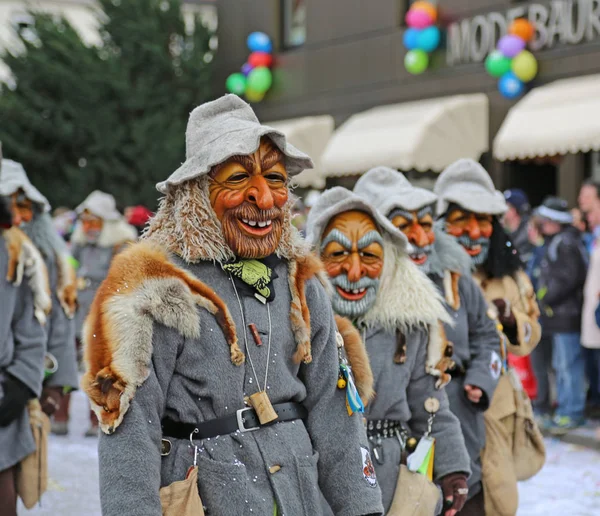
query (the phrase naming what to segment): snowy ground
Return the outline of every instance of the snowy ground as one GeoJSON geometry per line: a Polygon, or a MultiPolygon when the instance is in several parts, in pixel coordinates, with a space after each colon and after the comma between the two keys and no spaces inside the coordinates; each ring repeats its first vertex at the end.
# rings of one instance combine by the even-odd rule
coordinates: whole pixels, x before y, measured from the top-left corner
{"type": "MultiPolygon", "coordinates": [[[[600,512],[600,453],[552,440],[547,440],[548,459],[544,469],[534,478],[520,485],[520,508],[517,516],[533,516],[553,514],[564,516],[598,516],[600,512]]],[[[49,461],[50,465],[50,487],[43,499],[42,507],[27,511],[21,508],[19,515],[56,516],[100,516],[98,488],[98,477],[96,439],[84,438],[83,434],[87,426],[87,412],[83,394],[79,392],[73,394],[71,435],[65,438],[51,437],[49,461]]]]}

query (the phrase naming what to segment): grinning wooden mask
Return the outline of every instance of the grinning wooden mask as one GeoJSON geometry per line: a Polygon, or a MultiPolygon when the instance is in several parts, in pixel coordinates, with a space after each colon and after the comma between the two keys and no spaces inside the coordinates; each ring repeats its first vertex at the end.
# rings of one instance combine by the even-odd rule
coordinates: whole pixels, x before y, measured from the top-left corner
{"type": "Polygon", "coordinates": [[[483,264],[486,260],[489,252],[490,241],[493,231],[493,219],[492,215],[475,213],[462,208],[457,205],[452,205],[449,209],[446,215],[446,229],[447,233],[455,237],[471,257],[473,264],[476,266],[483,264]]]}
{"type": "Polygon", "coordinates": [[[424,272],[428,273],[429,258],[433,250],[433,245],[435,240],[435,236],[433,228],[433,211],[432,206],[427,206],[418,210],[409,211],[399,208],[392,210],[388,217],[394,226],[404,233],[414,250],[410,255],[411,260],[417,265],[423,268],[424,272]]]}

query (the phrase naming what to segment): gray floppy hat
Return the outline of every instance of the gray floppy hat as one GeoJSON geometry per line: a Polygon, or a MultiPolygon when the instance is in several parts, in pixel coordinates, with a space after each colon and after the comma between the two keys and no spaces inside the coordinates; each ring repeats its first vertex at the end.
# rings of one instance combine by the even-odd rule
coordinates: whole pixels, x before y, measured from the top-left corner
{"type": "Polygon", "coordinates": [[[250,106],[236,95],[230,94],[195,108],[190,115],[186,132],[186,161],[166,180],[155,185],[160,193],[166,193],[171,186],[175,186],[208,173],[212,167],[219,164],[236,155],[247,155],[257,151],[261,137],[268,136],[284,155],[287,175],[294,176],[306,169],[313,168],[313,163],[309,156],[300,151],[287,142],[284,134],[276,129],[261,124],[250,106]]]}
{"type": "Polygon", "coordinates": [[[117,220],[122,218],[120,213],[116,207],[116,202],[113,196],[109,194],[96,190],[91,193],[75,210],[78,215],[80,215],[86,210],[98,217],[104,220],[111,221],[117,220]]]}
{"type": "Polygon", "coordinates": [[[388,167],[381,166],[371,169],[360,177],[354,188],[354,193],[363,198],[373,205],[387,217],[394,209],[399,208],[409,211],[414,211],[433,204],[437,201],[437,196],[432,192],[423,188],[414,187],[405,177],[402,173],[388,167]]]}
{"type": "Polygon", "coordinates": [[[401,251],[406,253],[409,249],[408,241],[404,234],[400,231],[379,211],[363,198],[343,187],[333,187],[322,194],[309,213],[307,224],[307,240],[311,246],[316,246],[321,241],[323,233],[331,219],[341,213],[354,210],[362,211],[372,216],[381,231],[385,231],[391,238],[395,246],[401,251]]]}
{"type": "Polygon", "coordinates": [[[434,193],[438,195],[437,211],[438,215],[444,215],[451,203],[455,203],[470,211],[482,214],[501,215],[507,211],[508,207],[502,192],[496,190],[492,180],[487,171],[478,163],[470,159],[461,159],[448,166],[439,176],[434,187],[434,193]]]}
{"type": "Polygon", "coordinates": [[[41,206],[44,212],[50,211],[50,204],[44,195],[36,188],[32,185],[28,178],[23,166],[19,163],[8,159],[2,159],[0,173],[0,195],[7,196],[12,195],[20,189],[22,189],[29,200],[41,206]]]}

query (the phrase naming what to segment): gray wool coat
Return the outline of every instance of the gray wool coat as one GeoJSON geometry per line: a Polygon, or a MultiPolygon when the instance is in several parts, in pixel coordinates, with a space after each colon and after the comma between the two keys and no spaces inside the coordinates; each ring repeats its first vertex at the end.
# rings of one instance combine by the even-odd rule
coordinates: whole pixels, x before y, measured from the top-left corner
{"type": "MultiPolygon", "coordinates": [[[[21,381],[37,396],[41,393],[45,345],[45,332],[34,315],[33,294],[25,278],[19,287],[13,285],[6,280],[8,261],[8,255],[4,238],[0,235],[0,379],[7,375],[11,375],[21,381]]],[[[6,427],[0,428],[0,471],[10,468],[35,450],[35,445],[30,428],[27,410],[24,408],[22,415],[6,427]]]]}
{"type": "MultiPolygon", "coordinates": [[[[292,359],[296,346],[290,323],[290,301],[287,267],[283,261],[274,269],[278,276],[273,282],[277,297],[269,305],[271,323],[267,307],[252,297],[240,295],[246,325],[253,322],[262,336],[263,346],[256,346],[251,334],[247,332],[249,350],[244,349],[244,326],[232,282],[219,266],[206,261],[193,265],[178,263],[212,288],[227,305],[235,322],[242,349],[251,356],[263,388],[269,336],[271,340],[267,393],[274,404],[289,401],[301,402],[309,411],[308,420],[279,423],[253,432],[232,434],[194,442],[198,445],[199,491],[208,516],[271,515],[276,501],[280,516],[318,516],[322,514],[321,491],[336,515],[351,516],[382,513],[380,487],[370,485],[363,473],[362,449],[369,449],[361,415],[348,416],[345,405],[345,392],[336,388],[339,367],[335,339],[336,328],[328,296],[317,279],[309,280],[306,285],[306,296],[311,315],[312,364],[296,364],[292,359]]],[[[234,366],[231,362],[227,343],[214,317],[204,310],[199,310],[201,338],[184,338],[178,331],[154,322],[152,363],[149,377],[137,391],[121,424],[112,435],[101,435],[99,445],[101,505],[104,516],[161,516],[159,488],[183,479],[193,462],[194,451],[188,439],[172,439],[172,450],[166,458],[160,455],[161,419],[167,416],[176,421],[195,423],[222,417],[244,407],[244,396],[257,392],[258,388],[248,357],[242,366],[234,366]]]]}
{"type": "MultiPolygon", "coordinates": [[[[420,438],[426,432],[429,415],[425,409],[424,403],[427,398],[434,397],[440,401],[440,408],[433,421],[432,435],[436,440],[434,462],[434,479],[438,480],[451,473],[458,472],[470,473],[469,457],[466,452],[458,421],[450,410],[447,396],[445,390],[435,388],[436,379],[426,372],[425,366],[429,337],[426,330],[417,328],[411,329],[406,335],[406,363],[397,365],[393,360],[397,347],[397,341],[395,333],[376,327],[371,329],[364,330],[363,334],[375,380],[376,397],[367,407],[365,416],[369,420],[389,419],[401,421],[411,435],[420,438]]],[[[382,439],[383,455],[383,464],[374,458],[373,462],[382,491],[383,502],[386,512],[391,505],[397,482],[401,457],[401,448],[397,437],[382,439]]]]}

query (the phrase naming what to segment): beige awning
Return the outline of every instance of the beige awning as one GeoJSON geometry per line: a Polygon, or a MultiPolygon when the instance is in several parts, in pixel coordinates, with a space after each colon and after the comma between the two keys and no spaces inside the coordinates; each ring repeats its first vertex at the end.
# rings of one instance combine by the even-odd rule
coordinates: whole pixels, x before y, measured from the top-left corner
{"type": "Polygon", "coordinates": [[[488,150],[488,97],[484,94],[474,94],[438,98],[377,107],[353,116],[336,130],[323,156],[323,164],[327,177],[361,174],[374,166],[383,165],[401,170],[440,171],[459,158],[479,159],[481,154],[488,150]]]}
{"type": "Polygon", "coordinates": [[[523,97],[509,112],[494,141],[493,148],[493,156],[501,161],[600,150],[600,75],[592,75],[556,81],[534,89],[523,97]]]}
{"type": "Polygon", "coordinates": [[[265,124],[278,130],[284,133],[288,141],[293,145],[310,156],[315,164],[315,168],[310,170],[306,170],[294,178],[294,184],[302,187],[322,189],[325,185],[325,179],[321,163],[322,154],[333,132],[334,126],[334,121],[332,117],[328,115],[323,116],[305,117],[273,122],[266,122],[265,124]]]}

